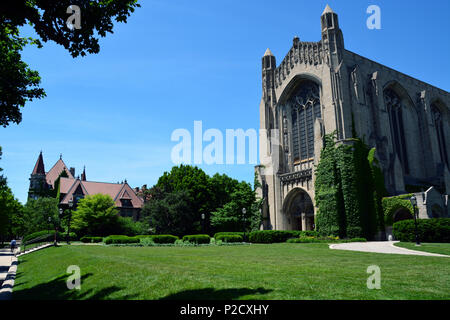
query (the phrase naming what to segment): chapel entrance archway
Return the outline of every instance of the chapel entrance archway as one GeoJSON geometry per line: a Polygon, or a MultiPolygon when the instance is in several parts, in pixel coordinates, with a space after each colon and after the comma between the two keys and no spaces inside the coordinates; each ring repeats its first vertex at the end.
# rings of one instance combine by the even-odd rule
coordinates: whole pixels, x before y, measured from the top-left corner
{"type": "Polygon", "coordinates": [[[314,230],[315,227],[314,222],[314,207],[311,198],[306,191],[300,188],[294,188],[286,197],[284,201],[283,207],[283,211],[285,223],[285,229],[290,230],[314,230]]]}

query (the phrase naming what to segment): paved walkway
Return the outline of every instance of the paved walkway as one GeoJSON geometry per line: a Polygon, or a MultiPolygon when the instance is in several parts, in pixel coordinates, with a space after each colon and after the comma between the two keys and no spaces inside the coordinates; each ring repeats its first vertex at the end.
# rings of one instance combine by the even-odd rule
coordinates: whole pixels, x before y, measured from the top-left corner
{"type": "Polygon", "coordinates": [[[9,248],[0,249],[0,300],[4,300],[9,299],[12,291],[13,283],[14,285],[15,274],[17,266],[17,259],[11,252],[9,248]]]}
{"type": "Polygon", "coordinates": [[[393,244],[400,241],[376,241],[374,242],[354,242],[350,243],[330,244],[330,249],[347,250],[354,251],[367,252],[380,253],[393,254],[414,255],[425,256],[446,257],[450,257],[450,256],[432,253],[421,251],[411,250],[395,246],[393,244]]]}

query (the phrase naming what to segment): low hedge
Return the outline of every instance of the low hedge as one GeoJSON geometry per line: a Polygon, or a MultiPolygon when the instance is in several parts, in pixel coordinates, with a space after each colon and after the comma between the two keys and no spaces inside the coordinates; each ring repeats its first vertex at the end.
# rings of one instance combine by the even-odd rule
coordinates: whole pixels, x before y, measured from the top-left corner
{"type": "Polygon", "coordinates": [[[107,244],[124,244],[139,243],[140,241],[141,240],[137,237],[131,237],[123,235],[110,235],[104,239],[104,243],[107,244]]]}
{"type": "MultiPolygon", "coordinates": [[[[24,243],[39,237],[44,237],[43,240],[53,240],[55,236],[55,232],[54,230],[49,232],[48,230],[44,230],[42,231],[36,232],[26,235],[23,239],[24,243]]],[[[64,232],[57,232],[57,237],[58,241],[65,241],[68,235],[64,232]]],[[[77,236],[74,232],[70,232],[69,237],[69,241],[74,241],[79,240],[77,236]]]]}
{"type": "Polygon", "coordinates": [[[203,234],[200,234],[196,235],[185,235],[182,240],[187,242],[199,244],[209,244],[210,242],[210,236],[208,235],[203,234]]]}
{"type": "Polygon", "coordinates": [[[224,242],[229,243],[243,242],[243,236],[235,234],[221,234],[214,238],[218,241],[220,241],[219,240],[224,242]]]}
{"type": "Polygon", "coordinates": [[[176,240],[180,240],[179,239],[177,236],[171,235],[152,235],[150,238],[152,239],[154,243],[163,244],[174,244],[176,240]]]}
{"type": "MultiPolygon", "coordinates": [[[[238,235],[242,237],[244,236],[244,232],[218,232],[214,234],[214,238],[217,240],[218,240],[217,237],[224,235],[238,235]]],[[[247,232],[246,234],[248,234],[247,232]]]]}
{"type": "MultiPolygon", "coordinates": [[[[430,219],[417,219],[417,229],[419,241],[424,242],[431,242],[450,243],[450,218],[434,218],[430,219]]],[[[393,234],[396,239],[400,241],[407,242],[415,242],[415,227],[414,220],[402,220],[394,223],[393,228],[393,234]]]]}
{"type": "Polygon", "coordinates": [[[98,243],[103,241],[103,237],[89,236],[85,236],[81,238],[80,241],[84,243],[98,243]]]}
{"type": "Polygon", "coordinates": [[[291,238],[296,238],[301,235],[301,231],[292,231],[270,230],[260,230],[258,231],[252,231],[249,235],[249,241],[253,243],[274,243],[285,242],[291,238]]]}

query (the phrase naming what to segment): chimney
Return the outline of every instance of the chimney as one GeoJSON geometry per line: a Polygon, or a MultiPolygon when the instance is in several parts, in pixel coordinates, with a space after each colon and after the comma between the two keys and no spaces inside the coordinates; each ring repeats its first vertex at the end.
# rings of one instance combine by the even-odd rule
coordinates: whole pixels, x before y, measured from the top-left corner
{"type": "Polygon", "coordinates": [[[70,167],[70,170],[69,170],[72,176],[75,177],[75,168],[74,167],[70,167]]]}

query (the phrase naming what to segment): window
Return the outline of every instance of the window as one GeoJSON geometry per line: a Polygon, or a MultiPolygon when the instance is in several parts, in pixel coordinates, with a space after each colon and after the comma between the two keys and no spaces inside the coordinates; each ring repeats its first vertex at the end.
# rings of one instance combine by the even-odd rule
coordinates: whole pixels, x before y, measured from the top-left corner
{"type": "Polygon", "coordinates": [[[440,158],[442,163],[446,164],[447,166],[449,165],[446,146],[443,123],[442,115],[438,107],[434,104],[431,105],[432,118],[434,123],[435,129],[436,134],[438,142],[440,158]]]}
{"type": "Polygon", "coordinates": [[[292,107],[292,137],[294,162],[305,160],[307,160],[314,157],[314,123],[316,118],[320,118],[321,116],[319,89],[318,85],[310,81],[304,81],[299,87],[290,99],[289,102],[292,107]]]}
{"type": "Polygon", "coordinates": [[[394,150],[398,155],[401,163],[406,174],[409,174],[409,167],[406,150],[405,136],[404,132],[403,115],[402,117],[403,107],[402,102],[399,96],[391,89],[386,89],[384,92],[384,96],[389,115],[391,127],[391,133],[393,140],[394,146],[394,150]]]}

